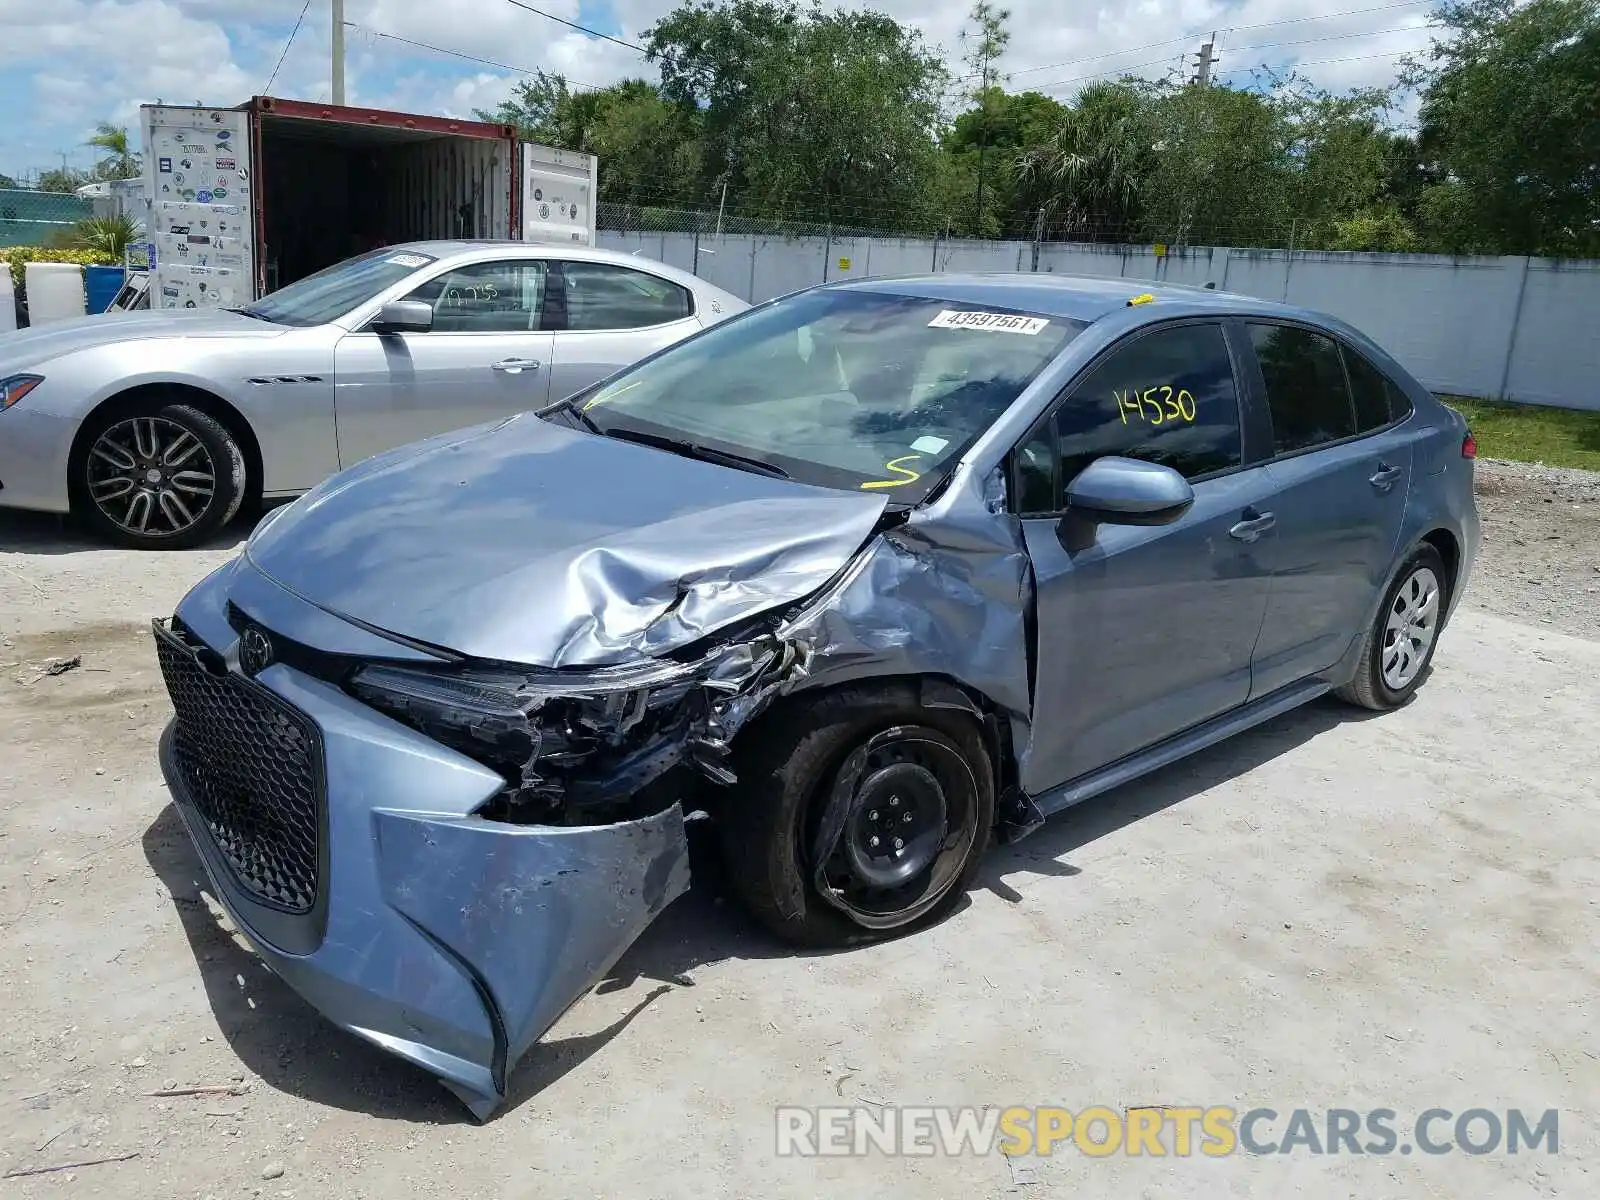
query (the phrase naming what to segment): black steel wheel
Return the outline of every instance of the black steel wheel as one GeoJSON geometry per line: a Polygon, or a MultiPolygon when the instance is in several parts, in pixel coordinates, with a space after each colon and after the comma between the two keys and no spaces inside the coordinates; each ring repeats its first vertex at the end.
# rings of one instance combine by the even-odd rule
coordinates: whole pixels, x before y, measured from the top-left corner
{"type": "Polygon", "coordinates": [[[138,549],[185,548],[207,541],[238,512],[245,494],[244,458],[229,430],[205,412],[187,405],[168,405],[154,411],[113,413],[85,432],[74,468],[74,507],[84,521],[109,542],[138,549]]]}
{"type": "Polygon", "coordinates": [[[993,774],[979,722],[957,709],[921,709],[912,688],[849,687],[804,702],[800,697],[752,731],[753,743],[737,747],[739,782],[717,811],[730,881],[757,918],[785,939],[812,945],[846,945],[902,933],[944,915],[962,898],[995,820],[993,774]]]}

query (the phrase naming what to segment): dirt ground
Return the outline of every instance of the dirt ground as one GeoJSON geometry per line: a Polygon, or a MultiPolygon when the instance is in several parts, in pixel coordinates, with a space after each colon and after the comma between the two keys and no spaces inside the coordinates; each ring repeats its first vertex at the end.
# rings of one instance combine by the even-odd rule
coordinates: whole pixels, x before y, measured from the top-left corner
{"type": "Polygon", "coordinates": [[[810,956],[771,944],[722,899],[711,860],[697,857],[697,883],[523,1062],[504,1113],[482,1127],[428,1078],[331,1028],[269,974],[217,920],[156,768],[155,740],[168,714],[146,628],[233,545],[191,554],[135,554],[96,548],[51,521],[0,514],[0,1171],[123,1158],[0,1183],[11,1196],[262,1197],[530,1196],[839,1197],[1519,1197],[1599,1195],[1600,814],[1596,810],[1600,700],[1600,478],[1482,465],[1486,542],[1465,610],[1445,635],[1433,675],[1411,707],[1376,718],[1320,702],[1057,818],[1021,846],[993,853],[969,903],[935,930],[869,950],[810,956]],[[1427,1107],[1560,1110],[1560,1154],[1092,1159],[1069,1148],[1047,1158],[777,1158],[775,1105],[883,1104],[1212,1105],[1396,1110],[1403,1124],[1427,1107]],[[82,665],[56,677],[40,674],[49,659],[76,654],[82,665]],[[194,1087],[224,1090],[163,1099],[148,1093],[194,1087]]]}

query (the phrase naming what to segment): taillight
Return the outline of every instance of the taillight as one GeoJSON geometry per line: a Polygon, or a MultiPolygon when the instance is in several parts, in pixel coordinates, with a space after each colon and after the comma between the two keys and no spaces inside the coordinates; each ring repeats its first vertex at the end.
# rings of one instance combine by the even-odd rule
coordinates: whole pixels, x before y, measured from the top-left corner
{"type": "Polygon", "coordinates": [[[1477,452],[1477,442],[1470,430],[1464,435],[1461,448],[1462,457],[1468,459],[1475,459],[1477,452]]]}

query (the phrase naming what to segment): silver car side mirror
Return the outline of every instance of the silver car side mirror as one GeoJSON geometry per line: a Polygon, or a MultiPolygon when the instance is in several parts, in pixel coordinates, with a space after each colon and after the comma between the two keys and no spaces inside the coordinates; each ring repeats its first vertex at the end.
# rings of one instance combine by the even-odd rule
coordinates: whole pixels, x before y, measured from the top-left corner
{"type": "Polygon", "coordinates": [[[431,304],[413,300],[399,300],[383,305],[376,317],[370,322],[370,330],[381,334],[394,333],[428,332],[433,326],[433,310],[431,304]]]}

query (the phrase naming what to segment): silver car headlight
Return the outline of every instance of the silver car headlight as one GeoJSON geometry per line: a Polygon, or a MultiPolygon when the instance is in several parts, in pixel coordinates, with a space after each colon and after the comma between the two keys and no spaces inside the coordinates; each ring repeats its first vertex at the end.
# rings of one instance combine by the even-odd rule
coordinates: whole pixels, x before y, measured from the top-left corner
{"type": "Polygon", "coordinates": [[[20,400],[43,381],[43,377],[35,374],[16,374],[0,380],[0,411],[4,411],[20,400]]]}

